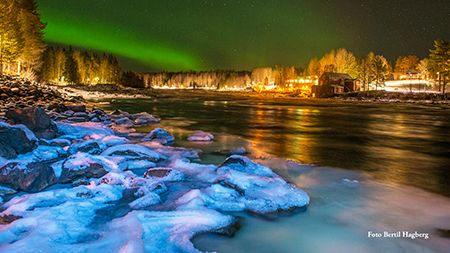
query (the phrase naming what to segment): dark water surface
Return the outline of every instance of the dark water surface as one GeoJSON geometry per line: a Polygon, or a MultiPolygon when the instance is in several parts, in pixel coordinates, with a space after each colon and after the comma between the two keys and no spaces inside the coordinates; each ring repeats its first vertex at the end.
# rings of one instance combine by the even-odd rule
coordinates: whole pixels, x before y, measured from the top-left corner
{"type": "MultiPolygon", "coordinates": [[[[192,242],[202,251],[228,253],[246,253],[250,252],[267,253],[277,252],[290,253],[342,253],[417,252],[450,253],[450,109],[445,106],[394,104],[332,104],[328,102],[314,102],[292,103],[244,99],[202,98],[179,98],[117,100],[101,105],[107,109],[120,109],[135,113],[145,111],[161,116],[163,120],[160,125],[172,132],[177,140],[174,145],[203,149],[202,162],[219,164],[225,158],[214,151],[244,146],[249,152],[251,158],[268,166],[288,180],[306,191],[312,199],[307,210],[269,220],[244,213],[241,214],[242,228],[232,237],[210,234],[197,235],[192,242]],[[428,234],[429,238],[368,238],[368,231],[379,233],[404,231],[428,234]],[[216,136],[216,141],[206,144],[190,143],[185,140],[188,133],[194,130],[212,131],[216,136]],[[312,165],[292,166],[286,159],[312,165]]],[[[155,126],[137,130],[149,132],[155,126]]]]}
{"type": "Polygon", "coordinates": [[[250,141],[260,152],[308,164],[366,171],[378,179],[417,187],[444,195],[450,196],[450,110],[448,106],[397,104],[332,104],[325,102],[294,104],[278,103],[274,101],[253,101],[246,99],[225,100],[221,99],[205,101],[198,98],[184,98],[178,99],[169,98],[165,99],[150,99],[117,100],[109,105],[110,109],[120,109],[132,112],[146,111],[158,115],[166,120],[175,119],[182,121],[186,120],[190,122],[185,128],[192,130],[200,129],[220,134],[230,134],[242,137],[250,141]]]}

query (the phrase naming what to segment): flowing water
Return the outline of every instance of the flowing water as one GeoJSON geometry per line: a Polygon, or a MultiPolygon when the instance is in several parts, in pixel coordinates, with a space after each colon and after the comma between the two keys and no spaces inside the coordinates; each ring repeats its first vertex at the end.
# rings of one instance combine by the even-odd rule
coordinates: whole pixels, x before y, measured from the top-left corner
{"type": "MultiPolygon", "coordinates": [[[[108,109],[120,109],[135,113],[145,111],[158,115],[163,118],[161,125],[174,133],[178,140],[175,145],[203,149],[202,161],[206,163],[220,163],[225,157],[217,153],[218,150],[244,147],[250,152],[249,157],[269,166],[286,179],[309,193],[312,202],[307,210],[271,220],[242,213],[242,227],[233,238],[212,234],[198,235],[193,242],[202,250],[224,252],[429,252],[450,252],[450,110],[449,106],[400,104],[361,104],[318,102],[281,102],[273,100],[234,99],[191,97],[180,98],[115,100],[102,106],[108,109]],[[183,141],[192,130],[212,131],[218,138],[213,144],[196,144],[183,141]],[[403,231],[429,234],[427,238],[409,238],[403,231]],[[400,231],[401,238],[387,237],[384,231],[394,233],[400,231]],[[369,238],[368,233],[381,233],[381,238],[369,238]],[[298,166],[286,160],[291,160],[305,165],[298,166]]],[[[147,128],[140,131],[148,131],[152,128],[147,128]]]]}

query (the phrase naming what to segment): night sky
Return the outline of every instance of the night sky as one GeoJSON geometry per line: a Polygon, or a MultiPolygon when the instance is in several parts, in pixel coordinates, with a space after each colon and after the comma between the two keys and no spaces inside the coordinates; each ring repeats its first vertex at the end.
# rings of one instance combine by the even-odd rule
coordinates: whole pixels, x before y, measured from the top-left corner
{"type": "Polygon", "coordinates": [[[112,53],[120,57],[124,68],[137,71],[234,69],[247,70],[260,66],[288,65],[305,66],[311,57],[319,57],[332,49],[343,47],[348,49],[360,57],[371,51],[382,54],[392,61],[400,55],[415,54],[421,57],[425,57],[435,38],[450,39],[450,0],[396,1],[366,1],[346,0],[338,1],[316,0],[237,0],[231,1],[207,0],[38,0],[42,18],[47,24],[46,39],[50,44],[67,45],[112,53]]]}

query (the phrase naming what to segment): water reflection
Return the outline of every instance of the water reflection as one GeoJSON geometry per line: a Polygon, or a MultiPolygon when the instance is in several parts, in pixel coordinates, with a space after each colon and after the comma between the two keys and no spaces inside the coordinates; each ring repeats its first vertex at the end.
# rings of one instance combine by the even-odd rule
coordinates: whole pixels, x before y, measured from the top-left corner
{"type": "Polygon", "coordinates": [[[450,110],[446,107],[437,107],[412,105],[331,104],[324,102],[300,104],[292,104],[269,101],[262,102],[242,99],[229,101],[209,99],[170,98],[151,100],[118,100],[110,105],[109,109],[118,108],[132,112],[139,112],[143,110],[160,115],[164,119],[163,124],[168,124],[172,118],[183,121],[188,120],[189,124],[183,128],[190,130],[201,129],[219,134],[239,136],[250,141],[256,157],[274,156],[299,161],[303,163],[357,170],[369,171],[374,176],[382,180],[415,186],[450,196],[450,110]]]}

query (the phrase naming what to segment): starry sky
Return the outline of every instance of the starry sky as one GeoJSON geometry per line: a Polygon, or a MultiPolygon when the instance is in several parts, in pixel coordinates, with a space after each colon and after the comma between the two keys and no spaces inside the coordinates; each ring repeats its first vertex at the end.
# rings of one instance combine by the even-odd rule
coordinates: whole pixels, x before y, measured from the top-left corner
{"type": "Polygon", "coordinates": [[[45,38],[48,43],[111,53],[118,56],[125,69],[139,71],[161,71],[202,70],[225,69],[250,70],[255,67],[281,65],[305,66],[311,57],[319,57],[332,49],[343,47],[353,52],[356,56],[361,57],[372,51],[382,54],[393,62],[399,55],[414,54],[425,58],[435,38],[450,39],[450,0],[393,0],[389,1],[369,0],[232,0],[225,1],[219,0],[37,0],[42,20],[47,23],[45,38]]]}

